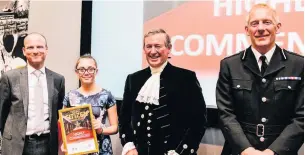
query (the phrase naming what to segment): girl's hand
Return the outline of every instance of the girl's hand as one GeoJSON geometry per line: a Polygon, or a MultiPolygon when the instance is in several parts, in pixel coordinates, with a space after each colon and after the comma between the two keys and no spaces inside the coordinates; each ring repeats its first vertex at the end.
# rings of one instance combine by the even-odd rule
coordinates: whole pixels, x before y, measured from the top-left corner
{"type": "Polygon", "coordinates": [[[101,134],[103,132],[102,125],[101,121],[95,119],[94,118],[92,123],[93,125],[94,130],[95,129],[98,134],[101,134]]]}

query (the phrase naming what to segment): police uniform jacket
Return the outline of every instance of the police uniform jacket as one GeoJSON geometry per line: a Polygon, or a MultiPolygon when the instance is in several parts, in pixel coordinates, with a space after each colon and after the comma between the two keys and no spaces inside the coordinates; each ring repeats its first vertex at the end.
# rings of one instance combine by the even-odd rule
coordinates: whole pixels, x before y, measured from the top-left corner
{"type": "Polygon", "coordinates": [[[225,155],[234,154],[238,154],[248,147],[253,147],[260,150],[270,149],[280,155],[296,155],[304,140],[303,136],[304,130],[304,76],[304,60],[303,56],[298,55],[280,48],[276,45],[275,51],[264,74],[261,75],[256,59],[250,47],[244,51],[224,59],[221,62],[219,77],[217,84],[216,91],[217,104],[219,111],[221,128],[226,140],[222,154],[225,155]]]}

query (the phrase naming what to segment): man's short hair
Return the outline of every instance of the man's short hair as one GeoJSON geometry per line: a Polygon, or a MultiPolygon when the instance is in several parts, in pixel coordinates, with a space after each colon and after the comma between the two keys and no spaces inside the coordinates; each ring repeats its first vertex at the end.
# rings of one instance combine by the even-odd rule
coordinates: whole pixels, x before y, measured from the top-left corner
{"type": "Polygon", "coordinates": [[[25,38],[24,37],[23,47],[25,44],[25,42],[27,38],[28,37],[32,35],[37,35],[41,36],[44,40],[45,42],[45,46],[48,47],[46,37],[42,34],[37,32],[33,32],[28,34],[27,34],[25,38]]]}
{"type": "Polygon", "coordinates": [[[163,35],[164,33],[166,38],[165,43],[165,47],[168,47],[166,48],[171,49],[172,47],[171,40],[170,36],[166,33],[166,31],[160,28],[159,29],[155,29],[151,30],[144,35],[143,42],[143,49],[145,46],[145,38],[149,37],[149,36],[162,33],[163,35]]]}
{"type": "Polygon", "coordinates": [[[250,20],[250,16],[256,9],[261,8],[265,8],[272,12],[272,16],[276,23],[276,24],[279,23],[280,23],[279,17],[278,16],[275,10],[276,9],[274,9],[268,5],[263,3],[260,3],[253,5],[248,14],[246,17],[246,25],[248,25],[250,20]]]}

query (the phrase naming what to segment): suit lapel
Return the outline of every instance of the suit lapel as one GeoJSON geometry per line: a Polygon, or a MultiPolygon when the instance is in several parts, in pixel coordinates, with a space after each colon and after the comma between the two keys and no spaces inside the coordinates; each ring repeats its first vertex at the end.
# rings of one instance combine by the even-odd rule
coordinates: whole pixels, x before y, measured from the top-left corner
{"type": "Polygon", "coordinates": [[[28,72],[27,67],[24,67],[24,68],[20,70],[20,90],[22,90],[21,92],[23,101],[24,113],[27,120],[28,114],[28,109],[29,99],[29,95],[28,78],[28,72]]]}
{"type": "Polygon", "coordinates": [[[173,67],[169,62],[168,62],[161,74],[160,77],[160,87],[161,89],[161,84],[164,88],[163,87],[162,92],[160,89],[159,97],[159,103],[160,105],[164,105],[168,103],[166,103],[168,96],[169,91],[170,93],[171,84],[172,80],[170,76],[172,75],[170,73],[173,67]],[[161,100],[160,97],[161,97],[163,98],[161,100]],[[161,96],[165,95],[164,97],[161,96]]]}
{"type": "Polygon", "coordinates": [[[164,69],[163,70],[160,76],[161,79],[168,76],[169,74],[170,76],[169,72],[171,71],[172,65],[168,62],[164,69]]]}
{"type": "Polygon", "coordinates": [[[147,69],[144,69],[142,73],[137,77],[135,82],[138,83],[138,84],[135,89],[136,94],[137,93],[136,95],[135,93],[136,97],[141,89],[145,83],[151,75],[151,72],[149,67],[145,68],[147,69]]]}
{"type": "Polygon", "coordinates": [[[173,68],[173,67],[168,61],[168,63],[165,67],[160,76],[160,79],[164,80],[163,83],[164,86],[166,91],[168,92],[168,90],[170,86],[169,86],[172,81],[171,80],[171,74],[172,76],[171,72],[173,68]]]}
{"type": "Polygon", "coordinates": [[[274,53],[267,68],[265,73],[264,76],[267,76],[280,70],[285,67],[285,66],[282,60],[282,56],[281,51],[282,53],[281,47],[280,49],[277,45],[274,53]]]}
{"type": "Polygon", "coordinates": [[[49,120],[51,123],[52,116],[51,118],[52,114],[52,110],[53,106],[52,108],[53,102],[53,97],[54,93],[53,95],[54,91],[53,93],[54,87],[54,79],[52,74],[46,67],[46,75],[47,81],[48,97],[49,113],[49,119],[51,120],[49,120]]]}
{"type": "Polygon", "coordinates": [[[261,75],[260,71],[258,67],[258,64],[252,50],[251,51],[251,47],[250,47],[244,52],[246,53],[240,55],[243,56],[244,54],[244,58],[242,58],[243,62],[243,65],[246,67],[252,72],[258,76],[262,77],[261,76],[261,75]]]}

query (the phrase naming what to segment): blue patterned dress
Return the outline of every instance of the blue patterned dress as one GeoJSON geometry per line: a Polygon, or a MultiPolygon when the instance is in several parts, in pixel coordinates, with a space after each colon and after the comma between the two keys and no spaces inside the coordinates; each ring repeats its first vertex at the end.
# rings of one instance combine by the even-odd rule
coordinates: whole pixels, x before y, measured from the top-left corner
{"type": "MultiPolygon", "coordinates": [[[[95,94],[87,96],[82,94],[77,90],[73,90],[66,94],[65,99],[64,97],[63,105],[67,107],[71,107],[81,105],[85,103],[88,103],[92,105],[93,116],[94,115],[96,119],[101,121],[103,126],[105,127],[107,115],[107,109],[115,105],[115,100],[110,91],[104,89],[99,92],[95,94]]],[[[99,152],[97,153],[92,153],[89,155],[111,155],[113,154],[111,142],[110,137],[109,135],[103,135],[97,134],[97,138],[99,146],[99,152]]]]}

